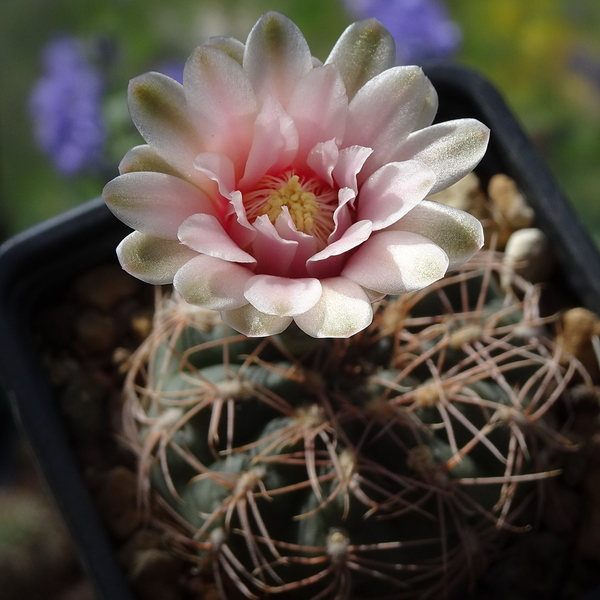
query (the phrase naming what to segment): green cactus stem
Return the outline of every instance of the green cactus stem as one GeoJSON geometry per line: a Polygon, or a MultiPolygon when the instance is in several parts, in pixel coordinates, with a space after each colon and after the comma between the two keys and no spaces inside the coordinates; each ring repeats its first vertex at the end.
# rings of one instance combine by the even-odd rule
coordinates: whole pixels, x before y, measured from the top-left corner
{"type": "Polygon", "coordinates": [[[440,598],[474,581],[503,535],[524,529],[523,515],[532,508],[536,484],[558,472],[547,458],[569,443],[547,416],[574,377],[587,378],[584,369],[551,340],[548,327],[553,319],[539,316],[539,289],[513,274],[511,291],[500,289],[501,255],[489,250],[429,289],[382,302],[370,329],[346,340],[315,340],[291,329],[280,335],[258,340],[241,336],[222,323],[214,313],[192,308],[175,296],[159,298],[153,333],[134,355],[126,386],[125,435],[139,457],[139,493],[156,524],[167,533],[173,549],[201,568],[211,569],[223,598],[234,589],[248,599],[280,594],[282,598],[342,599],[349,598],[440,598]]]}

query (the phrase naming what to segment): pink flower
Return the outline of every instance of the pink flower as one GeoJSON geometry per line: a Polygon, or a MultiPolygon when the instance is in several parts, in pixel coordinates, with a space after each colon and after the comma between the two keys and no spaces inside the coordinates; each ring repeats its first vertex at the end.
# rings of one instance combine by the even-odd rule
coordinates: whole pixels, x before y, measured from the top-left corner
{"type": "Polygon", "coordinates": [[[290,20],[270,11],[255,24],[245,44],[231,38],[214,38],[197,48],[185,65],[183,85],[159,73],[148,73],[131,81],[128,101],[133,121],[148,144],[133,148],[122,160],[119,176],[105,186],[104,200],[119,219],[135,229],[116,249],[124,270],[153,285],[171,283],[188,302],[219,312],[226,323],[250,337],[280,333],[293,321],[307,334],[317,337],[348,337],[370,325],[373,302],[388,294],[401,294],[425,287],[470,258],[483,245],[482,225],[469,214],[423,199],[453,183],[473,169],[485,152],[490,131],[477,120],[463,119],[431,125],[437,108],[436,92],[419,67],[395,65],[395,48],[390,34],[374,19],[353,24],[344,32],[324,64],[313,58],[302,34],[290,20]]]}

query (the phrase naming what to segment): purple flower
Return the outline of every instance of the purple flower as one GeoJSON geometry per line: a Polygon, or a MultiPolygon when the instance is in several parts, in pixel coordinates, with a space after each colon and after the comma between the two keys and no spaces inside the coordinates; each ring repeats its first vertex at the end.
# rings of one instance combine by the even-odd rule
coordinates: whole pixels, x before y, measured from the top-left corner
{"type": "Polygon", "coordinates": [[[156,68],[156,71],[165,75],[171,78],[180,83],[184,83],[183,82],[184,61],[178,61],[175,60],[163,63],[156,68]]]}
{"type": "Polygon", "coordinates": [[[378,19],[392,34],[396,43],[397,59],[400,64],[411,64],[448,57],[456,51],[461,41],[461,34],[457,24],[450,19],[445,5],[437,0],[345,0],[346,7],[353,16],[363,19],[373,17],[378,19]]]}
{"type": "Polygon", "coordinates": [[[50,42],[43,51],[43,73],[33,89],[29,106],[33,121],[35,138],[39,147],[50,159],[59,172],[69,176],[98,165],[101,159],[105,136],[104,124],[102,117],[102,98],[103,82],[99,71],[84,58],[78,41],[71,37],[61,37],[50,42]]]}
{"type": "Polygon", "coordinates": [[[600,60],[596,56],[584,51],[580,49],[578,49],[573,52],[568,61],[568,65],[571,70],[584,78],[596,87],[600,89],[600,60]]]}

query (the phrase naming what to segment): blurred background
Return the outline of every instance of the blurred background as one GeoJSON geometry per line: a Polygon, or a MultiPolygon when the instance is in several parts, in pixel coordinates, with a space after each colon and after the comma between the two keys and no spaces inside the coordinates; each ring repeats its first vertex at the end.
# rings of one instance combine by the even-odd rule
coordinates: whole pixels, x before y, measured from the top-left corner
{"type": "MultiPolygon", "coordinates": [[[[351,21],[372,16],[378,17],[396,38],[399,63],[445,60],[463,63],[485,74],[500,90],[533,139],[599,246],[600,240],[600,2],[593,0],[94,0],[0,0],[0,235],[2,239],[100,194],[105,183],[116,175],[117,164],[126,151],[141,140],[130,122],[125,98],[128,79],[152,69],[180,79],[185,60],[195,46],[211,35],[230,35],[244,40],[252,24],[268,8],[283,12],[300,26],[317,58],[325,59],[333,43],[351,21]]],[[[7,411],[0,402],[0,594],[2,598],[79,600],[93,597],[78,572],[76,558],[59,523],[49,508],[20,438],[15,433],[7,411]],[[35,571],[42,586],[37,590],[31,573],[35,571]]]]}
{"type": "Polygon", "coordinates": [[[0,7],[0,210],[6,236],[98,195],[104,184],[116,174],[116,165],[127,149],[141,140],[130,124],[126,103],[127,80],[148,70],[158,70],[180,78],[184,61],[196,44],[213,35],[231,35],[243,40],[259,15],[271,8],[287,14],[302,28],[316,56],[324,60],[335,39],[352,20],[376,15],[396,37],[399,62],[417,63],[432,59],[454,60],[480,70],[500,89],[540,149],[566,193],[584,219],[595,239],[600,242],[600,205],[597,188],[600,165],[600,3],[595,0],[341,0],[98,0],[89,3],[74,0],[2,0],[0,7]]]}

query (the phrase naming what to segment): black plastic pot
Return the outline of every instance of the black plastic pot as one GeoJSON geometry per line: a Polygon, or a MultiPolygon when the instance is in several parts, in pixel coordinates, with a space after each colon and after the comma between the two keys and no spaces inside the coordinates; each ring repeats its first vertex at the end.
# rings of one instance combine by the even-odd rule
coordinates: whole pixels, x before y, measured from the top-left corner
{"type": "MultiPolygon", "coordinates": [[[[116,260],[115,247],[127,232],[127,228],[114,218],[100,200],[95,200],[73,211],[33,228],[5,243],[0,250],[0,367],[6,392],[21,425],[30,440],[42,470],[79,550],[82,560],[101,600],[132,600],[133,596],[116,559],[112,543],[83,481],[47,376],[42,366],[32,330],[33,316],[78,275],[98,264],[116,260]]],[[[495,173],[506,173],[516,180],[535,212],[537,224],[551,239],[558,263],[558,277],[565,292],[573,297],[577,303],[593,310],[600,308],[600,254],[558,188],[554,180],[498,93],[485,79],[471,71],[455,66],[434,66],[426,70],[438,91],[440,99],[439,120],[463,117],[476,117],[493,130],[489,150],[477,171],[484,181],[495,173]]]]}

